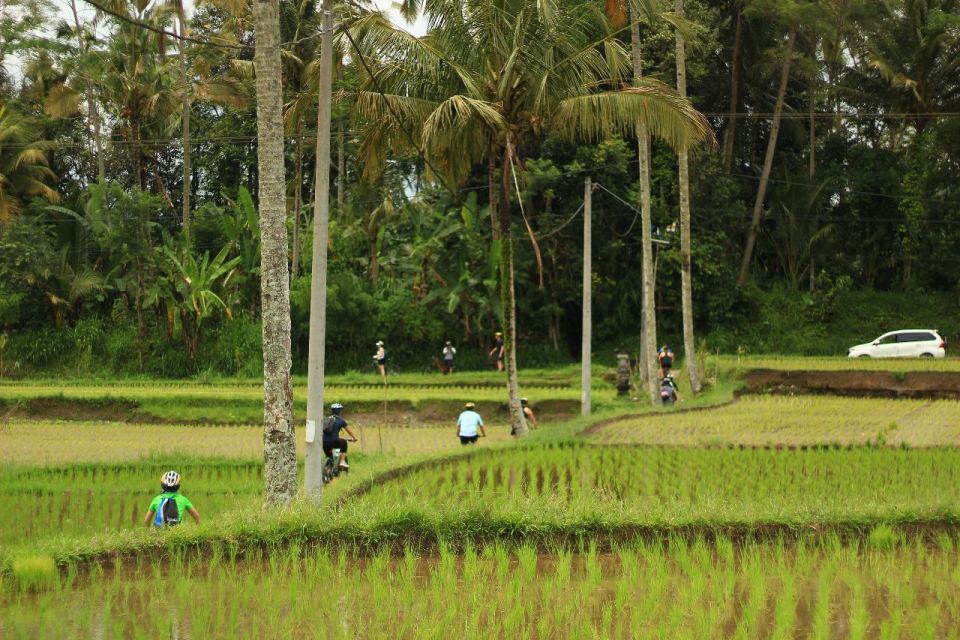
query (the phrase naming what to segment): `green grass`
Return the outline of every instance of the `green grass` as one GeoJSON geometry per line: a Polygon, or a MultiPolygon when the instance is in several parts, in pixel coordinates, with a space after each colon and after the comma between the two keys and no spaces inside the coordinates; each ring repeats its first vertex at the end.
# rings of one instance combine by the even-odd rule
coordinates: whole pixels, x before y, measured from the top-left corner
{"type": "MultiPolygon", "coordinates": [[[[70,386],[113,386],[118,384],[125,387],[144,386],[150,387],[235,386],[262,388],[262,379],[256,378],[222,377],[208,374],[204,374],[193,378],[181,379],[160,379],[140,376],[100,378],[88,375],[71,378],[67,376],[58,376],[54,378],[39,376],[21,380],[8,380],[0,382],[0,386],[11,384],[70,386]]],[[[492,370],[457,372],[451,375],[443,375],[438,372],[421,373],[423,372],[397,373],[388,376],[388,383],[403,386],[488,386],[501,387],[505,385],[506,373],[492,370]]],[[[518,373],[520,386],[559,387],[579,387],[581,371],[579,364],[558,367],[521,369],[518,373]]],[[[372,368],[367,371],[353,371],[341,374],[328,374],[325,378],[325,384],[333,386],[382,386],[382,378],[372,368]]],[[[602,378],[610,369],[600,365],[593,365],[594,387],[601,388],[609,385],[602,378]]],[[[294,375],[293,380],[294,386],[306,386],[307,378],[302,375],[294,375]]]]}
{"type": "Polygon", "coordinates": [[[875,399],[801,395],[797,396],[744,396],[731,405],[703,412],[667,413],[615,421],[592,434],[592,441],[605,444],[650,444],[680,446],[809,446],[835,443],[844,444],[902,446],[954,446],[960,443],[960,431],[957,427],[957,417],[960,413],[960,400],[875,399]]]}
{"type": "Polygon", "coordinates": [[[544,555],[528,544],[466,544],[458,553],[442,543],[434,553],[407,546],[399,555],[359,553],[348,545],[262,549],[240,559],[228,545],[216,546],[203,558],[177,552],[164,564],[146,555],[125,563],[93,566],[88,579],[71,568],[49,591],[34,595],[12,586],[0,597],[0,635],[6,638],[67,637],[197,637],[261,638],[268,628],[272,637],[379,638],[601,637],[605,638],[846,637],[843,629],[883,637],[946,638],[960,626],[956,539],[943,536],[937,546],[901,545],[878,551],[844,544],[829,536],[818,543],[749,543],[739,548],[723,536],[713,543],[672,537],[662,542],[630,541],[605,554],[590,542],[557,546],[544,555]]]}
{"type": "Polygon", "coordinates": [[[802,451],[593,447],[558,444],[541,447],[515,448],[418,472],[400,481],[377,485],[355,508],[374,512],[401,509],[422,514],[425,519],[486,517],[545,523],[614,521],[637,526],[672,527],[783,523],[792,524],[914,519],[956,519],[960,514],[960,449],[902,450],[898,449],[810,450],[802,451]]]}
{"type": "MultiPolygon", "coordinates": [[[[68,417],[78,415],[116,419],[153,420],[180,422],[251,424],[263,421],[262,385],[241,383],[211,384],[186,383],[170,384],[63,384],[30,382],[0,384],[0,410],[17,408],[19,412],[47,417],[68,417]]],[[[465,401],[473,401],[489,413],[505,410],[507,399],[506,386],[449,384],[445,386],[394,383],[387,385],[327,385],[325,392],[326,402],[340,401],[352,412],[388,411],[456,415],[465,401]]],[[[520,388],[533,405],[568,414],[577,411],[580,399],[580,388],[529,385],[520,388]]],[[[603,385],[593,390],[594,403],[599,407],[621,404],[612,385],[603,385]]],[[[302,416],[306,409],[306,385],[295,385],[294,390],[294,411],[302,416]]]]}
{"type": "Polygon", "coordinates": [[[0,511],[17,514],[17,518],[7,519],[0,529],[0,547],[51,536],[73,537],[143,526],[143,519],[152,498],[160,492],[159,478],[168,469],[177,469],[183,477],[183,493],[195,504],[204,518],[217,519],[250,505],[259,508],[263,484],[261,462],[170,457],[166,459],[150,459],[131,464],[78,464],[54,468],[6,469],[0,473],[0,511]]]}

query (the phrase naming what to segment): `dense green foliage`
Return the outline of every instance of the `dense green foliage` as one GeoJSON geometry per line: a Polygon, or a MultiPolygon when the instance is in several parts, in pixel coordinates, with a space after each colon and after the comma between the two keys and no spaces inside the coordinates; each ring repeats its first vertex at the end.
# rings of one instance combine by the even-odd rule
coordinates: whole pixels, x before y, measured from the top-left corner
{"type": "MultiPolygon", "coordinates": [[[[114,16],[76,19],[43,0],[15,0],[0,33],[0,373],[22,375],[41,370],[180,376],[201,373],[256,375],[261,371],[255,127],[247,15],[205,4],[189,19],[192,36],[239,48],[194,43],[181,54],[176,41],[114,16]],[[182,219],[184,146],[192,152],[190,227],[182,219]],[[183,139],[181,104],[190,103],[191,139],[183,139]],[[67,18],[54,32],[40,28],[67,18]]],[[[831,354],[885,330],[913,324],[954,333],[960,216],[960,80],[957,0],[799,2],[688,0],[688,85],[693,104],[710,119],[720,145],[692,158],[693,272],[696,324],[710,349],[831,354]],[[734,284],[767,137],[787,34],[795,30],[797,47],[749,287],[734,284]]],[[[375,339],[385,339],[391,359],[407,372],[430,369],[445,340],[453,339],[463,368],[482,368],[502,311],[496,283],[500,246],[493,237],[487,164],[458,167],[456,185],[439,178],[388,113],[372,120],[356,104],[370,88],[363,61],[377,69],[376,53],[360,56],[342,38],[334,119],[332,178],[336,199],[330,242],[328,367],[338,371],[367,368],[375,339]],[[409,151],[373,161],[380,141],[409,151]]],[[[515,114],[524,131],[513,206],[520,356],[522,366],[570,361],[579,357],[580,303],[579,207],[586,175],[602,186],[594,195],[594,340],[599,352],[636,344],[640,294],[636,142],[614,138],[587,145],[562,141],[549,117],[515,114]]],[[[311,229],[318,9],[309,3],[282,3],[289,215],[295,367],[302,368],[306,357],[311,229]]],[[[658,142],[652,151],[653,220],[662,238],[672,241],[678,201],[674,154],[658,142]]],[[[661,338],[677,343],[680,333],[679,253],[674,241],[659,250],[657,303],[661,338]]],[[[673,26],[667,21],[641,24],[644,77],[674,83],[673,26]]],[[[177,17],[167,4],[147,9],[116,1],[118,15],[173,30],[177,17]]],[[[629,32],[615,16],[582,22],[600,53],[610,32],[626,46],[629,32]]],[[[358,28],[354,35],[363,51],[380,52],[375,31],[358,28]]],[[[469,148],[463,158],[477,161],[487,150],[469,148]]],[[[577,0],[564,0],[563,11],[578,14],[577,0]]],[[[344,5],[337,17],[356,19],[344,5]]]]}

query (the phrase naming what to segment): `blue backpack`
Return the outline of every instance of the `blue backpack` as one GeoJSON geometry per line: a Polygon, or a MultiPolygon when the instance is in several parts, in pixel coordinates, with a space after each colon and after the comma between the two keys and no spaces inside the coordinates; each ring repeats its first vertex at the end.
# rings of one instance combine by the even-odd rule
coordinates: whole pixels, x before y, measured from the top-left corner
{"type": "Polygon", "coordinates": [[[181,518],[178,505],[174,497],[163,497],[157,510],[153,525],[159,528],[166,526],[175,526],[181,523],[181,518]]]}

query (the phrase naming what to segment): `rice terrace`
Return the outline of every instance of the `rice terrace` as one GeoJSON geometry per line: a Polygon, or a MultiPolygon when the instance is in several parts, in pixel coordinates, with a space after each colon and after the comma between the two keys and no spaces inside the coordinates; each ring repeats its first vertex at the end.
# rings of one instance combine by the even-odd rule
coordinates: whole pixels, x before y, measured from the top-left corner
{"type": "Polygon", "coordinates": [[[363,434],[349,471],[325,488],[323,507],[300,501],[280,512],[261,513],[263,470],[256,425],[244,425],[232,405],[252,396],[248,383],[106,384],[9,382],[0,385],[7,416],[0,432],[0,508],[17,515],[0,527],[4,567],[0,630],[4,637],[259,637],[266,624],[280,637],[610,637],[705,637],[952,638],[960,626],[960,454],[956,400],[735,393],[746,371],[732,358],[711,358],[715,387],[680,408],[642,409],[633,399],[619,397],[597,369],[594,416],[578,417],[574,369],[554,369],[536,391],[541,427],[518,443],[509,436],[509,420],[483,373],[460,381],[426,374],[384,388],[332,376],[327,392],[359,410],[351,425],[363,434]],[[159,534],[142,529],[142,513],[161,472],[176,467],[204,521],[159,534]],[[464,452],[450,428],[451,412],[469,398],[488,416],[486,441],[464,452]],[[71,419],[70,406],[124,407],[125,416],[71,419]],[[158,606],[167,612],[162,629],[143,630],[142,618],[158,606]],[[320,587],[337,594],[350,608],[304,597],[320,587]],[[181,424],[166,410],[175,404],[190,406],[181,424]],[[42,416],[22,411],[27,406],[44,407],[42,416]]]}
{"type": "Polygon", "coordinates": [[[509,639],[960,640],[960,359],[955,352],[960,319],[960,0],[255,0],[0,0],[0,639],[509,639]]]}

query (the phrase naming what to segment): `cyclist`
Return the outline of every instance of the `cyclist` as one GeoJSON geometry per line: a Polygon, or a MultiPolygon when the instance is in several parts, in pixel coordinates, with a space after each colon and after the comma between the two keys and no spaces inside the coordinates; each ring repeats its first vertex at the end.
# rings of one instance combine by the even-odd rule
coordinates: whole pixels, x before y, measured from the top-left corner
{"type": "Polygon", "coordinates": [[[189,514],[198,524],[200,520],[200,515],[189,499],[179,493],[180,485],[180,475],[175,471],[170,470],[161,475],[161,493],[152,500],[144,520],[145,525],[160,528],[167,526],[173,526],[181,522],[184,513],[189,514]]]}
{"type": "Polygon", "coordinates": [[[339,465],[341,469],[349,469],[347,458],[348,445],[347,440],[339,436],[341,430],[345,430],[350,437],[350,442],[357,442],[357,439],[350,429],[346,420],[342,417],[343,405],[338,402],[331,404],[331,410],[332,414],[326,418],[324,425],[322,446],[325,454],[328,458],[333,456],[333,449],[339,449],[341,453],[339,465]]]}
{"type": "Polygon", "coordinates": [[[464,406],[464,410],[459,416],[457,422],[457,430],[461,445],[475,444],[479,437],[486,437],[483,420],[477,411],[474,402],[467,402],[464,406]]]}
{"type": "Polygon", "coordinates": [[[665,344],[658,350],[657,357],[660,368],[660,377],[663,378],[669,376],[672,366],[674,358],[674,353],[668,345],[665,344]]]}
{"type": "Polygon", "coordinates": [[[680,400],[677,383],[671,375],[668,373],[660,380],[660,393],[662,403],[666,405],[673,404],[680,400]]]}
{"type": "Polygon", "coordinates": [[[529,407],[527,398],[520,398],[523,414],[527,421],[530,425],[532,429],[538,429],[538,423],[536,418],[531,408],[529,407]]]}

